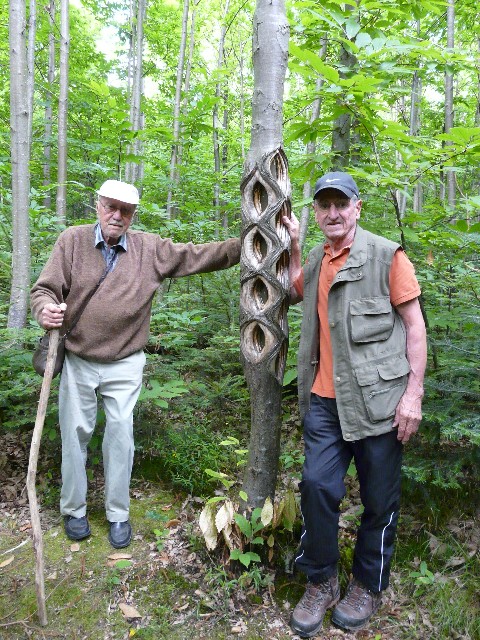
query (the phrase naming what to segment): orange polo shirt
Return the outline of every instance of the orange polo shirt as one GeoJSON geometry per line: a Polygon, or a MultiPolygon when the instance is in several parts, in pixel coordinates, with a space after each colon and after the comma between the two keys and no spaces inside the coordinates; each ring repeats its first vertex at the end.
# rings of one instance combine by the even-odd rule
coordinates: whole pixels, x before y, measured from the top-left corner
{"type": "MultiPolygon", "coordinates": [[[[326,243],[324,257],[322,261],[318,286],[318,305],[319,327],[320,362],[311,392],[323,397],[335,398],[335,394],[333,378],[333,359],[328,318],[328,295],[330,287],[339,269],[346,263],[350,250],[350,246],[345,248],[336,256],[332,258],[331,247],[326,243]]],[[[389,277],[390,293],[390,299],[393,306],[412,300],[420,295],[420,289],[413,266],[403,250],[397,250],[392,261],[389,277]]],[[[299,295],[303,296],[303,270],[302,273],[293,284],[299,295]]]]}

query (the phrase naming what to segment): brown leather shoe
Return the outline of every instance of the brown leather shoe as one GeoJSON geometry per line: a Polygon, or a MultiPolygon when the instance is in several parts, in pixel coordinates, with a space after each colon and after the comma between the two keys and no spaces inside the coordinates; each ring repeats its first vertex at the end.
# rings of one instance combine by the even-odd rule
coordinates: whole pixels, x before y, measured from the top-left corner
{"type": "Polygon", "coordinates": [[[379,608],[381,604],[382,596],[381,592],[377,593],[371,591],[354,578],[348,585],[346,595],[335,608],[332,617],[332,623],[343,629],[350,630],[357,630],[366,625],[372,616],[379,608]]]}
{"type": "Polygon", "coordinates": [[[291,628],[302,637],[307,638],[316,635],[322,626],[324,616],[328,608],[332,607],[338,602],[340,595],[338,580],[337,574],[318,584],[308,583],[304,594],[293,611],[290,623],[291,628]]]}

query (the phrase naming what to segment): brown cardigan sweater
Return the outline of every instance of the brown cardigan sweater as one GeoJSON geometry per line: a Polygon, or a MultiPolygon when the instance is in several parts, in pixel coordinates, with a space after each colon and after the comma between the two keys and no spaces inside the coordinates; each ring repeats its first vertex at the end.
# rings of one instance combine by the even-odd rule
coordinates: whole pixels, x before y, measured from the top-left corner
{"type": "MultiPolygon", "coordinates": [[[[145,347],[148,339],[152,301],[159,285],[164,279],[228,268],[238,263],[240,258],[240,240],[235,238],[224,241],[198,245],[176,243],[153,234],[132,230],[127,230],[127,252],[120,251],[115,268],[108,275],[87,305],[78,323],[66,340],[66,348],[83,358],[106,362],[121,359],[145,347]]],[[[94,224],[69,227],[61,233],[43,270],[31,291],[31,310],[38,322],[43,307],[49,303],[68,303],[62,332],[68,329],[82,302],[100,279],[105,270],[105,263],[101,249],[94,246],[94,224]]]]}

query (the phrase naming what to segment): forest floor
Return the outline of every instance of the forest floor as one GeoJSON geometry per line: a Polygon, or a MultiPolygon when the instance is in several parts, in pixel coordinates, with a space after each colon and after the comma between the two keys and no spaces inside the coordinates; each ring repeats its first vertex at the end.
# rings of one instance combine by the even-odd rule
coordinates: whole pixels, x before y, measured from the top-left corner
{"type": "MultiPolygon", "coordinates": [[[[271,585],[255,588],[255,573],[244,583],[230,572],[220,556],[207,553],[198,525],[202,500],[173,493],[160,482],[142,478],[138,467],[132,483],[131,519],[135,538],[128,548],[119,552],[111,548],[107,540],[108,526],[104,519],[102,481],[95,477],[89,492],[89,518],[93,535],[88,539],[76,544],[66,538],[57,505],[58,493],[58,467],[45,457],[39,463],[38,480],[45,553],[45,577],[48,625],[42,628],[38,623],[34,579],[35,569],[29,510],[25,487],[25,477],[28,464],[29,434],[20,437],[7,433],[0,445],[0,639],[7,640],[61,638],[69,640],[112,639],[187,640],[277,640],[296,639],[288,624],[291,611],[303,591],[303,579],[298,575],[272,568],[265,572],[271,579],[271,585]]],[[[324,629],[317,639],[384,640],[447,638],[475,640],[473,635],[452,629],[450,634],[441,633],[428,605],[405,588],[405,569],[394,571],[380,611],[369,627],[354,634],[345,633],[329,624],[330,614],[325,617],[324,629]]],[[[472,522],[463,528],[469,548],[478,550],[479,524],[472,522]]],[[[343,521],[344,531],[348,536],[348,519],[343,521]]],[[[458,573],[460,577],[463,563],[459,561],[458,573]]]]}

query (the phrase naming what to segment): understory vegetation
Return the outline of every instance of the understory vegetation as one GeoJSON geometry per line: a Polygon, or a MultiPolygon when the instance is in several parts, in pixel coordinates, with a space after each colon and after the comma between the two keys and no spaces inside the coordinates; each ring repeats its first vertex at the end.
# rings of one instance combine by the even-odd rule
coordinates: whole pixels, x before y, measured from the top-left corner
{"type": "MultiPolygon", "coordinates": [[[[144,385],[135,416],[136,454],[132,492],[132,515],[136,536],[127,557],[113,557],[107,542],[102,502],[101,440],[103,419],[101,407],[88,461],[91,499],[89,507],[94,535],[75,552],[63,533],[58,510],[60,463],[55,381],[43,440],[38,485],[45,535],[48,609],[57,637],[166,638],[289,638],[288,615],[302,592],[304,579],[292,569],[301,526],[297,489],[303,460],[300,424],[296,404],[295,379],[285,386],[282,450],[277,495],[269,515],[266,510],[235,516],[235,525],[227,536],[221,529],[214,548],[208,549],[199,526],[202,511],[210,501],[216,513],[229,504],[238,510],[249,427],[249,398],[239,362],[235,309],[228,300],[215,297],[226,274],[214,274],[176,283],[156,301],[144,385]],[[204,295],[214,297],[215,322],[206,312],[204,295]],[[121,606],[132,606],[139,617],[127,618],[121,606]],[[74,637],[67,631],[73,624],[78,631],[74,637]]],[[[476,449],[467,437],[453,438],[453,419],[459,419],[435,378],[427,383],[424,424],[416,439],[406,447],[402,513],[391,585],[378,619],[359,637],[376,639],[479,638],[478,563],[479,530],[476,449]]],[[[15,475],[25,476],[31,425],[34,420],[40,381],[30,369],[30,350],[37,332],[31,329],[23,352],[10,352],[5,340],[2,374],[16,384],[2,387],[2,418],[5,446],[0,456],[2,525],[0,529],[0,562],[14,559],[0,569],[0,634],[7,639],[51,637],[36,626],[31,543],[14,550],[28,535],[28,513],[21,481],[15,484],[15,475]]],[[[354,466],[347,477],[348,495],[343,505],[341,520],[341,583],[346,586],[361,505],[354,466]]],[[[291,329],[293,344],[298,330],[294,311],[291,329]]],[[[330,633],[350,637],[332,627],[330,633]]]]}

